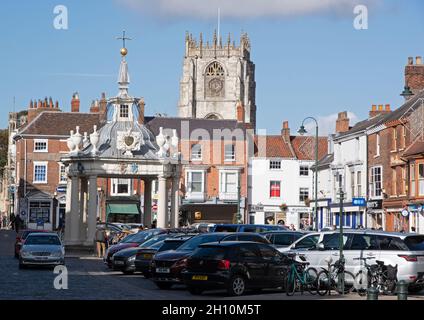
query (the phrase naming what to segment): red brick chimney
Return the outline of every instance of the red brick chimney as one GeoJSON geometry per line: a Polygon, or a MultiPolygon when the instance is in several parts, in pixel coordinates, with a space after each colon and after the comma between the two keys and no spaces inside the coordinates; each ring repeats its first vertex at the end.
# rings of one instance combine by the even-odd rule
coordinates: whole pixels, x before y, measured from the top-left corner
{"type": "Polygon", "coordinates": [[[107,105],[106,94],[104,93],[102,93],[101,98],[99,102],[99,106],[100,120],[102,122],[106,122],[107,120],[107,105]]]}
{"type": "Polygon", "coordinates": [[[409,87],[411,91],[415,94],[424,89],[424,66],[423,61],[421,56],[415,57],[415,64],[413,57],[409,57],[407,66],[405,68],[405,85],[409,87]]]}
{"type": "Polygon", "coordinates": [[[338,118],[336,122],[336,133],[341,133],[349,131],[350,127],[349,126],[350,119],[348,118],[347,111],[343,111],[345,112],[341,112],[338,114],[338,118]]]}
{"type": "Polygon", "coordinates": [[[245,122],[245,111],[243,105],[241,101],[239,101],[236,108],[236,113],[237,121],[243,123],[245,122]]]}
{"type": "Polygon", "coordinates": [[[139,124],[144,124],[145,120],[145,102],[143,98],[142,98],[139,103],[139,113],[138,120],[139,124]]]}
{"type": "Polygon", "coordinates": [[[27,123],[29,123],[33,120],[41,113],[45,111],[51,111],[60,112],[58,100],[54,103],[53,104],[53,99],[50,97],[49,99],[45,98],[44,100],[38,100],[38,102],[35,100],[31,100],[29,104],[28,109],[27,123]]]}
{"type": "Polygon", "coordinates": [[[73,94],[71,102],[71,112],[76,112],[74,113],[80,112],[80,101],[78,92],[77,92],[73,94]]]}
{"type": "Polygon", "coordinates": [[[96,100],[92,102],[90,109],[90,113],[99,113],[100,108],[99,107],[99,102],[100,101],[96,100]]]}
{"type": "Polygon", "coordinates": [[[281,132],[282,137],[283,137],[286,142],[290,142],[290,133],[289,122],[284,120],[281,132]]]}
{"type": "Polygon", "coordinates": [[[369,118],[372,118],[380,114],[386,114],[391,112],[391,108],[390,104],[385,104],[387,105],[378,105],[378,108],[377,105],[372,105],[371,111],[369,113],[369,118]]]}

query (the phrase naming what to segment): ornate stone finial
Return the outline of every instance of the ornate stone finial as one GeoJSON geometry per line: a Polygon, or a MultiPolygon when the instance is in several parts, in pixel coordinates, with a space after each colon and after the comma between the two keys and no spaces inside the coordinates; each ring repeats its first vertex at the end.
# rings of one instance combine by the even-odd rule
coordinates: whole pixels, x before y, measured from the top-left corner
{"type": "Polygon", "coordinates": [[[215,29],[213,39],[214,46],[218,45],[217,44],[217,32],[215,29]]]}
{"type": "Polygon", "coordinates": [[[90,142],[92,146],[92,149],[91,154],[94,156],[96,156],[98,152],[98,145],[100,137],[99,133],[97,131],[97,125],[94,125],[93,128],[93,132],[94,133],[90,134],[90,142]]]}

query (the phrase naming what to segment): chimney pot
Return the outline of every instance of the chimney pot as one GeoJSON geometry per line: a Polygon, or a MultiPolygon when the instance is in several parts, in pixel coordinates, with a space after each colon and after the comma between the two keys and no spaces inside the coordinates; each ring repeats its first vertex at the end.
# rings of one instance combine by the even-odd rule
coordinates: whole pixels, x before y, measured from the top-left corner
{"type": "Polygon", "coordinates": [[[379,105],[378,107],[378,111],[383,111],[383,105],[379,105]]]}
{"type": "Polygon", "coordinates": [[[377,109],[377,105],[372,105],[372,107],[371,111],[376,111],[377,109]]]}
{"type": "Polygon", "coordinates": [[[71,112],[75,112],[76,113],[80,111],[80,102],[78,92],[74,93],[71,102],[71,112]]]}
{"type": "Polygon", "coordinates": [[[284,120],[282,128],[281,133],[283,137],[286,142],[290,142],[290,138],[291,132],[290,134],[289,122],[284,120]]]}
{"type": "Polygon", "coordinates": [[[386,104],[385,107],[385,111],[391,111],[391,105],[390,104],[386,104]]]}
{"type": "Polygon", "coordinates": [[[414,64],[414,60],[413,57],[408,57],[408,65],[413,65],[414,64]]]}
{"type": "Polygon", "coordinates": [[[421,56],[417,56],[416,59],[416,65],[422,65],[422,57],[421,56]]]}

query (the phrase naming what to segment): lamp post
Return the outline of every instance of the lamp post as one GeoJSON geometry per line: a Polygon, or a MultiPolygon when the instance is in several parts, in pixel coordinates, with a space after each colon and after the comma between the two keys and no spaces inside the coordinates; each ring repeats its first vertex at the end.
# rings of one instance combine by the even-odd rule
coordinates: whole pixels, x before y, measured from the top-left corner
{"type": "Polygon", "coordinates": [[[317,203],[318,185],[317,186],[318,180],[318,149],[319,141],[318,130],[319,132],[318,122],[315,118],[311,117],[306,117],[303,121],[301,126],[298,132],[302,136],[306,134],[307,132],[304,125],[305,121],[309,120],[313,120],[315,123],[316,128],[315,143],[315,164],[314,191],[314,195],[315,203],[313,219],[313,228],[314,230],[318,230],[318,223],[317,219],[318,219],[317,203]]]}
{"type": "MultiPolygon", "coordinates": [[[[340,229],[339,238],[339,257],[340,263],[344,266],[345,260],[344,262],[343,248],[344,244],[343,239],[343,209],[344,193],[342,185],[342,176],[340,173],[339,178],[339,194],[340,200],[339,198],[340,204],[339,223],[340,229]]],[[[338,282],[338,284],[339,292],[344,293],[344,282],[343,273],[339,273],[338,282]]]]}

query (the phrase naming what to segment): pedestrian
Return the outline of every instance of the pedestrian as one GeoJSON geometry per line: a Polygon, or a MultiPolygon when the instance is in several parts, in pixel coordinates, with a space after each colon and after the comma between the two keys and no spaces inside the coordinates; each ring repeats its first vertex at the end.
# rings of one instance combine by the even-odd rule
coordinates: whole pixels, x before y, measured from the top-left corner
{"type": "Polygon", "coordinates": [[[0,213],[0,229],[3,229],[3,219],[4,221],[3,215],[4,214],[0,213]]]}
{"type": "Polygon", "coordinates": [[[157,220],[155,220],[152,222],[151,229],[155,229],[157,224],[157,220]]]}
{"type": "Polygon", "coordinates": [[[97,247],[97,254],[99,258],[103,257],[105,254],[106,249],[107,237],[105,229],[101,228],[98,228],[96,231],[95,236],[95,240],[97,247]]]}
{"type": "Polygon", "coordinates": [[[414,233],[416,232],[416,228],[415,227],[411,227],[411,232],[414,233]]]}

